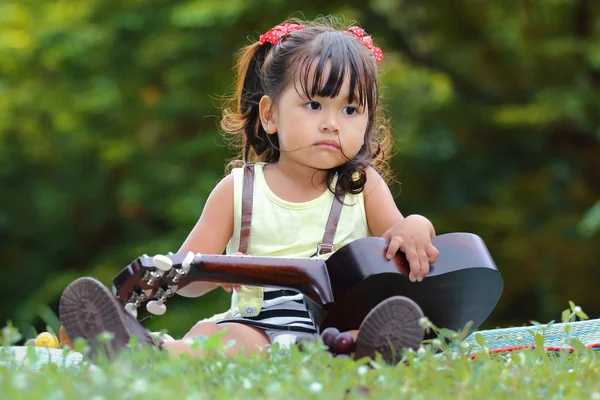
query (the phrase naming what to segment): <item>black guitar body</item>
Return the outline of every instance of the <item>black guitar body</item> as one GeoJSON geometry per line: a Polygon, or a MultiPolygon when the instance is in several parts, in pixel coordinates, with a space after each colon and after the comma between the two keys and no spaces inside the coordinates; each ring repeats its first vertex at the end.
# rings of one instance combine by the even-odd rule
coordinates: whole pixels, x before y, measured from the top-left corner
{"type": "Polygon", "coordinates": [[[358,329],[361,323],[370,310],[382,301],[393,296],[406,296],[418,304],[427,318],[437,327],[458,330],[464,328],[469,321],[473,322],[471,329],[476,329],[485,321],[496,305],[503,290],[503,281],[483,241],[476,235],[465,233],[453,233],[435,237],[431,240],[441,254],[438,261],[430,266],[430,273],[420,282],[411,282],[408,277],[407,263],[401,254],[389,261],[385,257],[387,242],[380,238],[360,239],[341,248],[328,259],[326,263],[335,302],[322,307],[306,296],[305,302],[316,326],[321,330],[331,326],[343,331],[358,329]]]}

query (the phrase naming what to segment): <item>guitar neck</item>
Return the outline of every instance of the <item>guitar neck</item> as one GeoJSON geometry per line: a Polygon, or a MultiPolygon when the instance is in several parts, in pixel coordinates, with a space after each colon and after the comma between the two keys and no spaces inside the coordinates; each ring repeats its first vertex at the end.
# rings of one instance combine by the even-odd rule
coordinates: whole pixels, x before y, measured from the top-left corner
{"type": "Polygon", "coordinates": [[[324,260],[314,259],[243,256],[213,255],[197,255],[192,262],[190,270],[182,281],[190,282],[197,281],[283,288],[296,290],[308,297],[320,306],[334,302],[329,278],[324,260]]]}

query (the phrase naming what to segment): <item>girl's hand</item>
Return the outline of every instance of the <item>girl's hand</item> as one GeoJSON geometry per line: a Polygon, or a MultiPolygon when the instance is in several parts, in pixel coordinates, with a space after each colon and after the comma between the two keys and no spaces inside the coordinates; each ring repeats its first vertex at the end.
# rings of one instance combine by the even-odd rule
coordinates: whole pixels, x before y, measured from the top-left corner
{"type": "MultiPolygon", "coordinates": [[[[239,292],[241,289],[241,285],[235,285],[223,283],[224,284],[219,284],[226,292],[231,293],[233,289],[234,290],[239,292]]],[[[240,256],[245,254],[244,253],[238,252],[232,255],[236,256],[240,256]]]]}
{"type": "Polygon", "coordinates": [[[432,245],[431,238],[435,235],[435,231],[430,221],[425,217],[418,215],[410,215],[397,223],[387,230],[382,236],[390,241],[385,258],[392,259],[399,249],[404,252],[409,263],[410,271],[409,278],[412,282],[421,281],[429,272],[430,264],[434,263],[439,258],[439,251],[432,245]]]}

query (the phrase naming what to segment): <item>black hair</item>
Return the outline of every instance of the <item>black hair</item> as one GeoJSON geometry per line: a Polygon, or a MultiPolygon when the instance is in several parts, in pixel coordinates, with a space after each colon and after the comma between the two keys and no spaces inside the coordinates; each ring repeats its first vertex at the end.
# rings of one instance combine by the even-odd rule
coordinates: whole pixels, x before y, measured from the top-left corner
{"type": "Polygon", "coordinates": [[[320,20],[309,22],[291,20],[284,23],[297,23],[303,25],[304,29],[292,31],[274,45],[255,43],[244,48],[238,61],[238,82],[233,100],[233,107],[227,107],[223,110],[222,129],[231,134],[243,133],[242,159],[245,164],[258,161],[273,162],[279,161],[280,151],[276,134],[270,135],[262,128],[259,112],[259,101],[265,94],[275,101],[288,85],[294,84],[298,93],[309,99],[317,96],[334,98],[339,95],[343,83],[349,78],[349,102],[356,102],[368,112],[368,121],[363,144],[357,154],[342,165],[327,171],[326,182],[329,187],[334,177],[338,173],[338,179],[335,191],[336,195],[344,193],[360,193],[364,188],[367,167],[372,166],[386,178],[388,173],[387,159],[391,148],[390,133],[383,119],[379,104],[378,70],[373,52],[360,40],[344,28],[335,27],[331,20],[320,20]]]}

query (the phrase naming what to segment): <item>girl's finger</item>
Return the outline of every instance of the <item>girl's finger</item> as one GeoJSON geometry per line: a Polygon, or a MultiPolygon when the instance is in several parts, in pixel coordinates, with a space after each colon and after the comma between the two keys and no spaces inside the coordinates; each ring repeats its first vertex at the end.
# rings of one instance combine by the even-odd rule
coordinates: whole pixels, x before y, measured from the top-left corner
{"type": "Polygon", "coordinates": [[[422,281],[424,277],[428,274],[430,268],[429,263],[428,257],[424,249],[418,252],[418,253],[420,269],[419,273],[417,277],[417,281],[420,282],[422,281]]]}
{"type": "Polygon", "coordinates": [[[386,253],[386,259],[391,260],[402,247],[403,245],[403,241],[401,237],[396,236],[391,239],[386,253]]]}
{"type": "Polygon", "coordinates": [[[223,284],[219,285],[227,292],[230,293],[232,289],[231,285],[227,284],[223,284]]]}
{"type": "Polygon", "coordinates": [[[433,244],[429,243],[426,247],[426,253],[428,257],[429,263],[429,264],[433,264],[434,263],[438,260],[439,256],[439,252],[438,250],[433,244]]]}
{"type": "Polygon", "coordinates": [[[419,256],[415,247],[412,247],[405,250],[406,257],[409,264],[410,269],[409,278],[411,282],[415,282],[420,275],[420,265],[419,256]]]}

